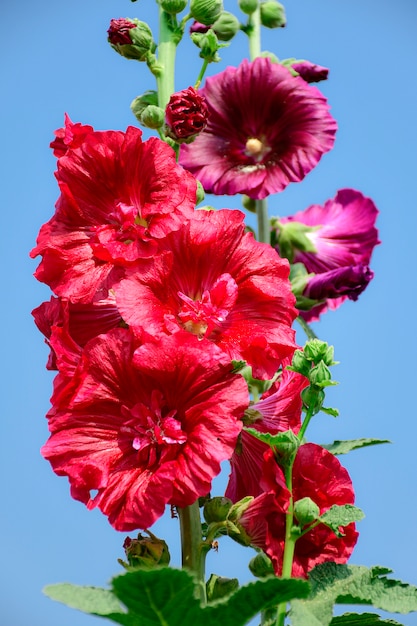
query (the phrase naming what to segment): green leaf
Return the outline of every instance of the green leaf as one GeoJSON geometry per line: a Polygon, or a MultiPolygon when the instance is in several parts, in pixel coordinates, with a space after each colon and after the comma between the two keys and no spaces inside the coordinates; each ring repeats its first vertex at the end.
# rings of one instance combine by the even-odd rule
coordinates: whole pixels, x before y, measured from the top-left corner
{"type": "MultiPolygon", "coordinates": [[[[333,417],[338,417],[339,415],[339,410],[335,408],[325,407],[321,407],[321,411],[332,416],[333,417]]],[[[324,445],[323,447],[325,447],[324,445]]]]}
{"type": "Polygon", "coordinates": [[[323,447],[335,455],[345,454],[353,450],[369,446],[386,443],[392,443],[388,440],[377,439],[373,438],[360,438],[362,439],[347,440],[343,441],[337,440],[330,444],[322,444],[322,448],[323,447]]]}
{"type": "Polygon", "coordinates": [[[43,593],[52,599],[60,602],[72,608],[94,615],[106,617],[118,623],[128,625],[135,623],[127,620],[128,617],[123,606],[114,594],[109,590],[101,588],[87,587],[65,583],[45,586],[43,593]]]}
{"type": "Polygon", "coordinates": [[[388,619],[382,619],[378,614],[364,613],[360,614],[354,613],[346,613],[333,619],[330,626],[379,626],[383,625],[390,626],[404,626],[396,621],[388,619]]]}
{"type": "Polygon", "coordinates": [[[198,599],[198,583],[191,573],[166,567],[150,570],[140,569],[122,574],[112,580],[112,590],[64,584],[48,586],[44,591],[48,596],[87,613],[105,617],[124,626],[219,626],[244,626],[253,617],[263,610],[275,606],[281,602],[287,602],[294,598],[307,598],[311,588],[307,581],[296,579],[286,580],[271,578],[256,581],[240,588],[226,597],[202,607],[198,599]]]}
{"type": "Polygon", "coordinates": [[[348,504],[346,505],[333,505],[330,509],[320,516],[320,521],[330,527],[337,536],[344,536],[344,533],[339,530],[340,526],[344,527],[353,522],[359,521],[365,517],[364,512],[359,508],[348,504]]]}
{"type": "Polygon", "coordinates": [[[327,626],[333,623],[333,604],[349,604],[370,605],[389,612],[406,613],[417,611],[417,588],[413,586],[385,577],[392,571],[378,566],[370,568],[329,563],[325,563],[314,568],[309,575],[309,580],[312,586],[312,593],[309,599],[303,600],[294,600],[291,604],[290,618],[292,626],[315,626],[317,619],[320,626],[327,626]]]}
{"type": "Polygon", "coordinates": [[[282,580],[274,578],[257,581],[240,588],[228,597],[202,608],[195,595],[196,585],[194,577],[184,570],[176,570],[168,568],[130,572],[112,580],[115,593],[131,612],[140,617],[140,626],[216,626],[220,623],[224,626],[243,626],[253,617],[265,608],[276,605],[281,602],[286,602],[295,597],[307,597],[309,593],[309,584],[302,580],[282,580]]]}

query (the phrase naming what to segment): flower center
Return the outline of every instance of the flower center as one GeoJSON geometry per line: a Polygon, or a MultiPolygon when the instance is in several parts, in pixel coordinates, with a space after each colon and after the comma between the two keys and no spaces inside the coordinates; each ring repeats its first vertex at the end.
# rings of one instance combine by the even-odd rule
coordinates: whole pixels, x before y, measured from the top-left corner
{"type": "Polygon", "coordinates": [[[246,154],[249,156],[255,157],[260,155],[263,151],[264,147],[263,143],[257,138],[252,137],[247,140],[245,150],[246,154]]]}
{"type": "Polygon", "coordinates": [[[237,284],[229,274],[223,274],[217,280],[210,290],[205,290],[201,297],[194,299],[179,291],[178,296],[182,303],[178,317],[184,329],[201,339],[205,336],[209,336],[213,330],[220,327],[227,317],[236,302],[238,290],[237,284]]]}
{"type": "Polygon", "coordinates": [[[163,456],[176,457],[178,446],[184,444],[187,440],[187,434],[182,430],[181,423],[176,417],[177,410],[168,410],[161,391],[153,389],[151,396],[150,407],[140,402],[130,408],[122,406],[122,413],[128,420],[122,429],[125,435],[130,438],[133,449],[137,451],[139,463],[151,468],[163,456]]]}

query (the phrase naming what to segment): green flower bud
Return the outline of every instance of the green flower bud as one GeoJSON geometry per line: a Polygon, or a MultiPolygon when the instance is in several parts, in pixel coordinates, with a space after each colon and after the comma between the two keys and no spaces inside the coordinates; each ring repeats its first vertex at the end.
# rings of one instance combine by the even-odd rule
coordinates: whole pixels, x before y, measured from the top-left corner
{"type": "Polygon", "coordinates": [[[147,531],[148,537],[144,536],[139,533],[137,539],[126,538],[123,546],[125,550],[126,556],[130,567],[141,567],[152,568],[161,565],[168,565],[170,561],[170,555],[168,546],[164,540],[158,538],[149,531],[147,531]]]}
{"type": "Polygon", "coordinates": [[[201,23],[205,25],[211,26],[216,20],[220,15],[223,9],[223,4],[222,0],[191,0],[190,5],[190,12],[192,16],[196,21],[201,23]]]}
{"type": "Polygon", "coordinates": [[[150,55],[154,53],[156,49],[156,45],[153,39],[152,32],[148,24],[137,19],[123,18],[119,19],[112,19],[108,31],[108,40],[114,50],[126,58],[141,61],[147,61],[150,55]]]}
{"type": "Polygon", "coordinates": [[[221,577],[215,574],[211,574],[206,584],[207,598],[209,602],[228,596],[239,588],[239,582],[237,578],[232,579],[221,577]]]}
{"type": "Polygon", "coordinates": [[[158,96],[156,91],[149,90],[140,96],[136,97],[131,103],[130,107],[133,113],[138,120],[141,121],[141,116],[144,110],[150,105],[157,106],[158,104],[158,96]]]}
{"type": "Polygon", "coordinates": [[[320,515],[320,510],[317,504],[309,497],[305,497],[295,502],[294,507],[294,513],[300,525],[304,526],[318,519],[320,515]]]}
{"type": "Polygon", "coordinates": [[[242,204],[243,208],[251,212],[256,213],[256,200],[252,199],[245,195],[242,195],[242,204]]]}
{"type": "Polygon", "coordinates": [[[309,360],[317,363],[325,358],[328,358],[328,351],[329,347],[327,343],[318,339],[313,339],[308,341],[305,345],[304,350],[305,357],[309,360]]]}
{"type": "Polygon", "coordinates": [[[323,390],[313,386],[309,386],[301,391],[301,397],[303,402],[305,406],[310,408],[314,410],[314,414],[319,412],[323,404],[325,398],[325,394],[323,390]]]}
{"type": "Polygon", "coordinates": [[[238,4],[241,11],[246,14],[250,15],[256,11],[258,7],[258,0],[238,0],[238,4]]]}
{"type": "Polygon", "coordinates": [[[157,106],[153,105],[148,105],[143,111],[140,117],[140,121],[145,127],[153,129],[157,129],[162,127],[164,123],[165,113],[163,109],[157,106]]]}
{"type": "Polygon", "coordinates": [[[174,15],[179,13],[183,11],[187,5],[188,0],[159,0],[159,3],[162,9],[166,12],[174,15]]]}
{"type": "Polygon", "coordinates": [[[191,38],[194,43],[200,48],[200,52],[199,56],[209,62],[217,62],[221,59],[217,53],[221,46],[218,41],[217,36],[211,28],[205,33],[198,33],[196,32],[191,34],[191,38]]]}
{"type": "Polygon", "coordinates": [[[280,443],[274,443],[274,453],[278,464],[283,468],[291,466],[296,455],[301,442],[293,432],[289,430],[283,433],[279,433],[280,443]]]}
{"type": "Polygon", "coordinates": [[[311,363],[306,359],[304,354],[302,350],[296,350],[293,355],[291,367],[290,369],[304,375],[304,376],[308,376],[311,367],[311,363]]]}
{"type": "Polygon", "coordinates": [[[204,188],[203,186],[199,180],[197,180],[196,201],[196,205],[200,204],[205,198],[205,193],[204,188]]]}
{"type": "Polygon", "coordinates": [[[309,376],[310,383],[317,386],[321,387],[323,382],[331,380],[331,373],[329,369],[322,360],[316,366],[311,369],[309,376]]]}
{"type": "Polygon", "coordinates": [[[231,508],[233,504],[231,500],[225,497],[215,497],[205,503],[203,511],[205,521],[209,524],[215,522],[220,522],[225,521],[231,508]]]}
{"type": "Polygon", "coordinates": [[[231,12],[223,11],[214,23],[212,27],[217,36],[220,41],[230,41],[236,34],[240,29],[240,22],[231,12]]]}
{"type": "Polygon", "coordinates": [[[260,7],[260,13],[261,21],[262,25],[268,28],[274,28],[285,27],[286,23],[286,19],[284,6],[280,3],[275,0],[266,0],[265,2],[261,2],[260,7]]]}
{"type": "Polygon", "coordinates": [[[274,571],[272,563],[270,558],[263,552],[259,552],[255,557],[253,557],[249,563],[249,569],[254,576],[258,578],[263,578],[274,575],[274,571]]]}

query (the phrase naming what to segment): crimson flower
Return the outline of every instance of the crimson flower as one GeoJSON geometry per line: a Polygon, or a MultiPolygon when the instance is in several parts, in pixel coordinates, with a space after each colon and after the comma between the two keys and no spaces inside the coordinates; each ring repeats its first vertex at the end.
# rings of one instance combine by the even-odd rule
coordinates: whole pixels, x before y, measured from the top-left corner
{"type": "Polygon", "coordinates": [[[205,338],[215,343],[234,360],[245,360],[253,367],[254,375],[259,378],[272,378],[282,361],[295,351],[294,332],[291,328],[296,312],[288,278],[288,262],[280,258],[270,246],[256,241],[251,233],[245,233],[244,216],[240,211],[229,210],[209,211],[197,210],[182,228],[167,235],[160,245],[160,251],[148,271],[138,271],[134,266],[126,272],[126,278],[114,286],[117,306],[125,322],[134,329],[154,337],[186,330],[197,339],[205,338]]]}
{"type": "Polygon", "coordinates": [[[292,69],[294,69],[307,83],[319,82],[328,78],[329,70],[328,68],[312,63],[306,60],[301,61],[297,61],[291,64],[292,69]]]}
{"type": "MultiPolygon", "coordinates": [[[[284,369],[281,375],[271,389],[263,395],[262,399],[250,406],[245,415],[244,423],[262,433],[268,433],[275,434],[289,430],[298,433],[301,426],[301,411],[302,407],[301,390],[308,385],[308,379],[297,373],[284,369]]],[[[231,471],[225,495],[235,502],[249,495],[254,496],[260,495],[263,491],[260,485],[262,475],[263,455],[270,447],[243,429],[240,436],[238,444],[231,459],[231,471]]]]}
{"type": "Polygon", "coordinates": [[[117,19],[111,19],[109,28],[107,32],[108,34],[108,40],[111,44],[116,45],[128,45],[132,44],[132,41],[130,31],[137,27],[136,23],[131,20],[124,18],[117,19]]]}
{"type": "Polygon", "coordinates": [[[196,197],[196,181],[176,163],[174,150],[155,137],[142,142],[140,129],[129,127],[125,133],[120,131],[88,132],[79,146],[69,149],[58,161],[57,178],[61,191],[54,216],[41,228],[36,245],[30,256],[42,255],[42,260],[35,274],[37,279],[48,284],[56,294],[80,303],[106,298],[114,280],[123,273],[123,268],[140,258],[152,256],[157,248],[156,241],[181,225],[186,217],[193,213],[196,197]]]}
{"type": "Polygon", "coordinates": [[[190,141],[198,134],[203,131],[207,124],[208,114],[208,109],[204,97],[197,92],[192,86],[177,93],[172,94],[166,108],[165,115],[166,131],[169,136],[177,142],[190,141]]]}
{"type": "Polygon", "coordinates": [[[70,368],[67,373],[67,387],[57,391],[49,417],[50,438],[42,449],[42,454],[51,464],[54,471],[69,478],[72,497],[86,504],[89,509],[98,507],[117,530],[127,531],[150,526],[163,514],[166,504],[182,507],[187,506],[210,491],[211,481],[220,471],[220,463],[231,456],[241,427],[240,419],[248,403],[247,385],[241,376],[232,374],[229,359],[217,346],[205,340],[198,342],[184,331],[168,337],[162,337],[159,342],[139,344],[128,329],[119,328],[91,340],[84,348],[69,383],[70,368]]]}
{"type": "Polygon", "coordinates": [[[252,63],[245,60],[237,68],[231,67],[216,75],[207,79],[205,87],[199,92],[205,97],[209,111],[208,125],[192,144],[181,146],[180,163],[198,178],[207,192],[221,195],[243,193],[254,199],[264,198],[270,194],[281,191],[291,182],[301,181],[309,171],[315,167],[323,154],[333,147],[336,123],[329,113],[326,99],[316,88],[309,85],[300,77],[294,77],[288,69],[265,58],[258,57],[252,63]]]}
{"type": "Polygon", "coordinates": [[[309,311],[300,311],[300,315],[307,321],[316,321],[327,308],[336,309],[347,297],[355,301],[373,277],[373,272],[368,268],[374,247],[379,244],[378,231],[375,226],[378,211],[372,200],[364,196],[361,192],[351,189],[343,189],[338,191],[334,199],[328,200],[323,206],[314,205],[289,217],[281,218],[276,221],[276,232],[278,243],[278,250],[282,253],[284,249],[282,243],[285,236],[287,250],[289,241],[291,249],[290,254],[292,263],[303,263],[308,273],[317,274],[310,279],[304,292],[304,296],[322,301],[309,311]]]}
{"type": "Polygon", "coordinates": [[[73,123],[67,113],[65,113],[64,120],[65,120],[64,127],[54,131],[55,139],[50,144],[50,146],[53,150],[53,154],[58,158],[65,155],[70,148],[73,149],[79,147],[83,142],[86,135],[94,131],[93,127],[88,125],[83,125],[80,123],[73,123]]]}
{"type": "MultiPolygon", "coordinates": [[[[283,471],[276,462],[271,448],[264,455],[262,487],[266,491],[252,501],[239,521],[256,546],[264,550],[272,560],[275,572],[279,577],[282,573],[282,563],[285,543],[286,513],[288,509],[290,493],[286,487],[283,471]]],[[[292,494],[294,503],[306,497],[310,498],[318,507],[321,515],[335,505],[354,504],[354,493],[352,483],[347,470],[343,468],[337,458],[325,449],[313,443],[308,443],[300,446],[293,465],[292,494]]],[[[346,563],[350,556],[358,538],[358,534],[353,523],[343,528],[344,535],[340,537],[324,524],[320,523],[304,534],[296,541],[292,571],[292,576],[307,578],[310,570],[315,566],[325,562],[346,563]]]]}

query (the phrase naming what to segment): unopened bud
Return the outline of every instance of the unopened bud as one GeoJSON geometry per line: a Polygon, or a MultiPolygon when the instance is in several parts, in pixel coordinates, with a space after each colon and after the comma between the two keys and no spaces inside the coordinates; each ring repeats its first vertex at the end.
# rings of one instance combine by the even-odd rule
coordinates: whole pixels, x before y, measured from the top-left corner
{"type": "Polygon", "coordinates": [[[249,563],[249,569],[254,576],[258,578],[262,578],[274,575],[274,570],[273,565],[270,558],[263,552],[259,552],[255,557],[253,557],[249,563]]]}
{"type": "Polygon", "coordinates": [[[139,533],[137,539],[132,539],[128,536],[123,545],[130,567],[143,567],[152,568],[159,565],[168,565],[170,561],[170,555],[168,546],[164,540],[158,538],[149,531],[146,531],[149,536],[144,536],[139,533]]]}
{"type": "Polygon", "coordinates": [[[261,21],[262,25],[268,28],[274,28],[285,27],[286,23],[286,19],[284,6],[280,3],[275,0],[266,0],[265,2],[261,2],[260,7],[260,11],[261,21]]]}
{"type": "Polygon", "coordinates": [[[179,13],[183,11],[187,5],[187,0],[159,0],[159,3],[162,9],[166,12],[174,15],[179,13]]]}
{"type": "Polygon", "coordinates": [[[108,31],[108,40],[114,50],[126,58],[141,61],[146,61],[150,55],[154,53],[156,48],[151,29],[146,23],[137,19],[122,18],[118,19],[112,19],[108,31]]]}
{"type": "Polygon", "coordinates": [[[321,386],[327,381],[331,381],[331,373],[329,369],[326,364],[321,360],[317,365],[312,368],[309,374],[309,380],[312,385],[321,386]]]}
{"type": "Polygon", "coordinates": [[[312,409],[315,414],[319,412],[323,404],[325,398],[325,394],[323,390],[312,386],[308,386],[301,393],[301,397],[303,402],[305,406],[312,409]]]}
{"type": "Polygon", "coordinates": [[[314,521],[317,520],[320,515],[320,510],[317,504],[309,497],[305,497],[295,502],[294,507],[294,512],[295,516],[301,527],[314,521]]]}
{"type": "Polygon", "coordinates": [[[146,127],[152,129],[157,129],[162,127],[164,120],[165,115],[163,109],[157,106],[153,105],[148,105],[143,111],[140,117],[140,122],[146,127]]]}
{"type": "Polygon", "coordinates": [[[246,14],[250,15],[256,11],[258,7],[258,0],[238,0],[238,4],[241,11],[246,14]]]}
{"type": "Polygon", "coordinates": [[[209,62],[218,62],[220,59],[218,52],[221,46],[219,43],[217,36],[214,31],[210,28],[206,33],[195,32],[191,34],[191,38],[194,43],[200,48],[200,52],[199,56],[209,62]]]}
{"type": "Polygon", "coordinates": [[[210,500],[204,505],[203,513],[205,521],[209,524],[212,523],[225,521],[230,510],[233,504],[231,500],[225,497],[215,497],[210,500]]]}
{"type": "Polygon", "coordinates": [[[172,94],[166,108],[165,114],[166,134],[178,143],[187,143],[195,138],[206,127],[208,119],[208,108],[204,97],[197,92],[192,86],[179,92],[172,94]]]}
{"type": "Polygon", "coordinates": [[[213,24],[212,27],[217,36],[220,41],[230,41],[236,34],[240,29],[240,23],[238,19],[231,13],[224,10],[213,24]]]}
{"type": "Polygon", "coordinates": [[[203,24],[211,26],[216,20],[219,16],[223,9],[223,5],[222,0],[191,0],[190,5],[190,12],[193,18],[197,21],[203,24]]]}

